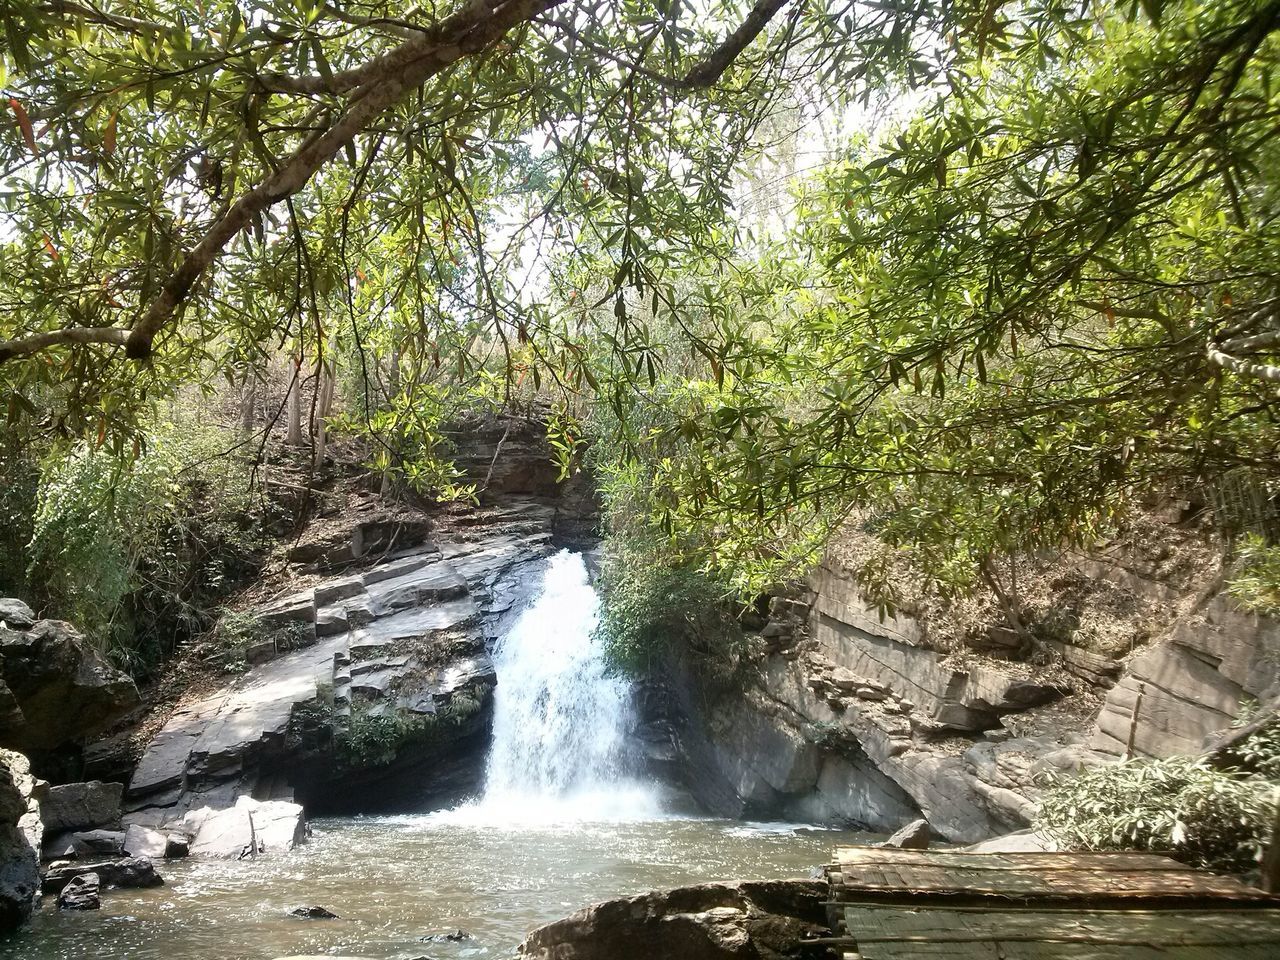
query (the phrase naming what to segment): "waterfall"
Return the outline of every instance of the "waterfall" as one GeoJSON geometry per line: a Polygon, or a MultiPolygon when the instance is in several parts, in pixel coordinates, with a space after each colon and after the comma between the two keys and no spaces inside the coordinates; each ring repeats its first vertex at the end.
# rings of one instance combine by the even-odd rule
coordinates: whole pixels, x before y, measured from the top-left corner
{"type": "Polygon", "coordinates": [[[480,808],[490,814],[524,822],[535,821],[648,819],[660,813],[656,789],[629,776],[627,733],[632,725],[632,690],[626,680],[610,673],[596,631],[600,606],[581,555],[563,550],[550,559],[541,592],[492,652],[497,675],[493,739],[480,808]]]}

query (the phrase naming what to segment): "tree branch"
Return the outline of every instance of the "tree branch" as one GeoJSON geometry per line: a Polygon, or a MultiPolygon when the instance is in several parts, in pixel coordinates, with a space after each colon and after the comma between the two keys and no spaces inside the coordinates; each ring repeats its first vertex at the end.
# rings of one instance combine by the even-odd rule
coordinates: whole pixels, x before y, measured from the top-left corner
{"type": "Polygon", "coordinates": [[[1271,381],[1280,382],[1280,367],[1272,365],[1247,361],[1232,356],[1219,349],[1210,342],[1207,346],[1207,354],[1209,361],[1215,365],[1231,371],[1242,376],[1252,376],[1271,381]]]}
{"type": "Polygon", "coordinates": [[[94,328],[75,327],[34,334],[6,341],[0,341],[0,363],[15,357],[35,353],[53,346],[65,344],[87,344],[96,343],[122,345],[126,343],[130,333],[129,329],[113,327],[94,328]]]}
{"type": "Polygon", "coordinates": [[[480,52],[516,25],[554,6],[564,0],[482,0],[417,38],[358,70],[369,77],[353,97],[351,106],[326,132],[308,140],[272,176],[240,197],[190,252],[131,331],[126,354],[136,360],[150,356],[153,339],[229,241],[270,206],[300,191],[317,171],[360,133],[372,120],[398,102],[402,96],[463,57],[480,52]]]}

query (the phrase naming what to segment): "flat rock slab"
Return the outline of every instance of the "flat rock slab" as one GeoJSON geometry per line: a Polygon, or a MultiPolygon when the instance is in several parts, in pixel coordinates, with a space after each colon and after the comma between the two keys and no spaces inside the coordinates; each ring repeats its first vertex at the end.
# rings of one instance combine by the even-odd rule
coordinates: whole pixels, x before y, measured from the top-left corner
{"type": "Polygon", "coordinates": [[[297,804],[284,801],[258,801],[241,796],[234,807],[217,811],[207,808],[190,812],[183,823],[196,835],[189,849],[190,855],[227,859],[241,859],[255,855],[287,852],[305,839],[305,824],[303,808],[297,804]]]}
{"type": "Polygon", "coordinates": [[[167,835],[140,825],[134,824],[127,828],[123,841],[123,848],[125,853],[133,857],[144,857],[154,860],[163,859],[166,855],[168,844],[167,835]]]}
{"type": "Polygon", "coordinates": [[[232,767],[248,749],[266,739],[283,737],[295,706],[316,699],[319,683],[331,681],[334,654],[346,648],[345,638],[335,638],[286,655],[253,670],[226,691],[178,710],[147,748],[129,785],[130,797],[144,797],[185,782],[197,761],[202,772],[232,767]]]}

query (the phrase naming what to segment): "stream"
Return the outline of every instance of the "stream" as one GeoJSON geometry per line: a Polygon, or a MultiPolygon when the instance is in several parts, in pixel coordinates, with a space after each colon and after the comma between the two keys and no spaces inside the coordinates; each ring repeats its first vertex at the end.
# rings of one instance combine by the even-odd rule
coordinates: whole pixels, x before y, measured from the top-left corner
{"type": "Polygon", "coordinates": [[[454,809],[406,816],[338,818],[313,821],[311,841],[286,855],[242,861],[190,860],[159,863],[167,885],[149,890],[107,890],[99,912],[59,912],[49,897],[25,929],[0,944],[0,960],[263,960],[294,955],[329,954],[392,960],[509,957],[529,930],[598,900],[712,880],[742,880],[802,876],[828,859],[835,844],[866,842],[867,836],[786,824],[737,823],[681,813],[667,790],[642,775],[627,732],[634,726],[629,685],[608,670],[597,636],[598,602],[581,555],[562,551],[551,559],[542,591],[492,652],[497,674],[493,738],[482,795],[454,809]],[[314,905],[325,907],[339,919],[297,919],[289,910],[314,905]],[[443,939],[461,930],[465,938],[443,939]]]}

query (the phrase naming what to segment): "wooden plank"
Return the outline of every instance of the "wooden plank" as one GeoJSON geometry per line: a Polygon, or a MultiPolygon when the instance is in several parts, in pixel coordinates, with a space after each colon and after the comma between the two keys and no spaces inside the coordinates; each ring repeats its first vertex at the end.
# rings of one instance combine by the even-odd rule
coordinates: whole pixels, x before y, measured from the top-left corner
{"type": "Polygon", "coordinates": [[[1083,902],[1151,899],[1169,903],[1202,900],[1280,905],[1280,899],[1234,880],[1192,869],[1162,857],[1143,854],[968,854],[944,852],[842,848],[838,873],[841,880],[830,885],[832,902],[856,900],[871,894],[909,898],[946,896],[997,897],[1028,901],[1072,899],[1083,902]]]}
{"type": "Polygon", "coordinates": [[[857,900],[869,894],[890,894],[908,898],[964,895],[1032,901],[1043,899],[1083,901],[1113,901],[1155,899],[1175,900],[1202,899],[1267,904],[1275,901],[1267,895],[1221,878],[1207,878],[1174,874],[1153,875],[1149,872],[1129,873],[1111,872],[1102,877],[1035,874],[1012,875],[993,872],[953,871],[939,870],[930,873],[916,869],[907,879],[878,873],[855,883],[847,882],[831,892],[835,903],[857,900]]]}
{"type": "Polygon", "coordinates": [[[1280,910],[1226,911],[1114,911],[1078,910],[1042,911],[1031,909],[991,910],[893,907],[873,904],[849,905],[843,910],[849,935],[861,946],[879,942],[971,942],[983,940],[1006,942],[1035,941],[1177,946],[1272,946],[1280,956],[1280,910]]]}
{"type": "Polygon", "coordinates": [[[1275,960],[1276,954],[1272,946],[1257,947],[1248,946],[1235,949],[1225,958],[1220,948],[1186,947],[1157,948],[1122,945],[1100,945],[1025,943],[988,943],[970,945],[944,944],[875,944],[860,950],[858,955],[864,960],[1275,960]]]}
{"type": "Polygon", "coordinates": [[[1170,858],[1158,854],[1093,852],[1081,853],[1017,853],[999,854],[966,853],[962,851],[926,851],[860,847],[843,847],[837,849],[831,869],[841,870],[847,865],[858,867],[868,864],[892,864],[965,866],[974,869],[1032,870],[1057,869],[1084,870],[1092,871],[1118,869],[1129,871],[1144,869],[1157,870],[1188,871],[1193,869],[1170,858]]]}

